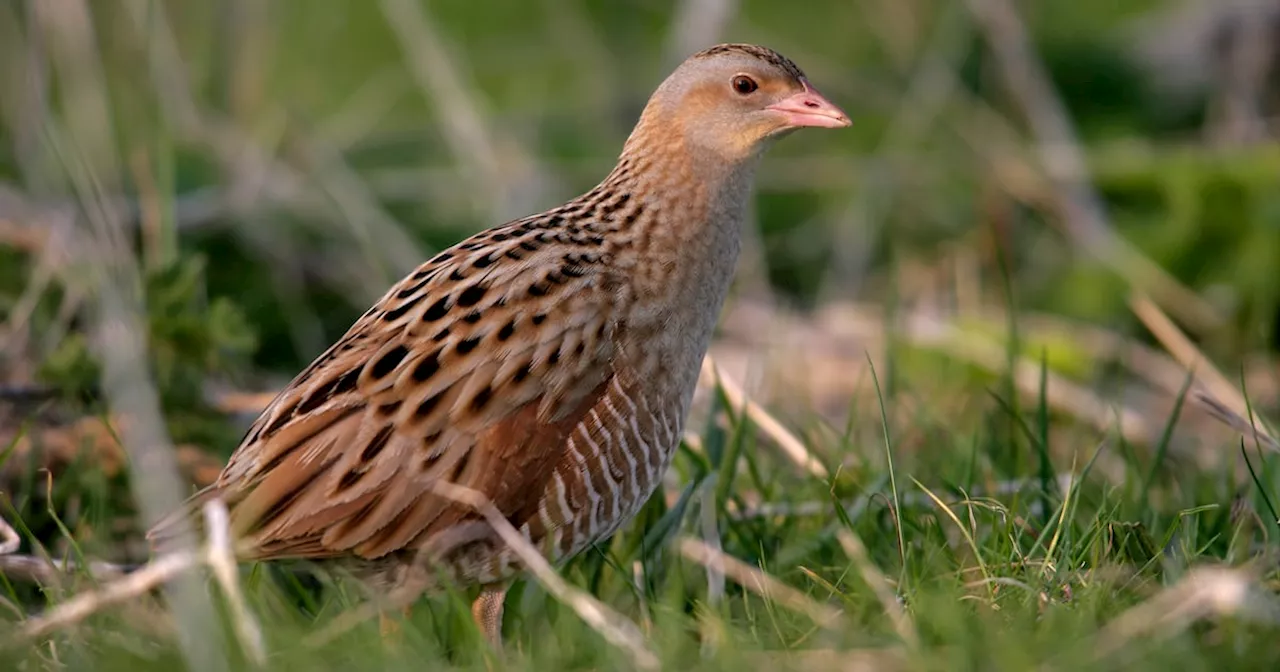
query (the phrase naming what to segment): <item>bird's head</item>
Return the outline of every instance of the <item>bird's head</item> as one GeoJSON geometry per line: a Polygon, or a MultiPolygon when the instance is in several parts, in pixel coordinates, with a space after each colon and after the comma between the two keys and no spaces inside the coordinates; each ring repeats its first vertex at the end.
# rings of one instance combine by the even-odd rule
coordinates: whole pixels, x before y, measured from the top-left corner
{"type": "Polygon", "coordinates": [[[771,140],[801,127],[839,128],[851,125],[847,115],[817,91],[793,62],[773,50],[749,44],[722,44],[702,51],[688,58],[662,83],[649,100],[637,131],[674,136],[687,148],[712,153],[732,163],[758,155],[771,140]]]}

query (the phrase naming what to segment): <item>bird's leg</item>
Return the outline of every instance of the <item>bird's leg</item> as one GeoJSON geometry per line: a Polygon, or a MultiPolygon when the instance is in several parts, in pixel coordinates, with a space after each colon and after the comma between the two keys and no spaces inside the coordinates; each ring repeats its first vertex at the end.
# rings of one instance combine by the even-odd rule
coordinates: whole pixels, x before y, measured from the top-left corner
{"type": "Polygon", "coordinates": [[[472,614],[476,623],[494,649],[501,650],[502,646],[502,628],[505,596],[507,591],[507,586],[485,586],[472,605],[472,614]]]}
{"type": "Polygon", "coordinates": [[[394,619],[390,617],[385,612],[379,611],[379,631],[382,639],[386,642],[393,640],[400,630],[400,626],[394,619]]]}
{"type": "Polygon", "coordinates": [[[407,619],[411,615],[412,605],[405,605],[400,608],[402,618],[398,619],[389,616],[385,610],[379,610],[379,627],[380,633],[384,641],[393,641],[397,639],[401,631],[401,626],[400,621],[407,619]]]}

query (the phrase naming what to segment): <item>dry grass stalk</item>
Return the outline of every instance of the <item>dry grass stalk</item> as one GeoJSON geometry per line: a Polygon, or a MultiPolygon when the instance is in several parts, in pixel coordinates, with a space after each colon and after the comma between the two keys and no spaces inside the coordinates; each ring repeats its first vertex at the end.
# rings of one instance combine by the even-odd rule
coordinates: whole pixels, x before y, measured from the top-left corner
{"type": "Polygon", "coordinates": [[[1280,603],[1270,594],[1259,590],[1252,576],[1243,570],[1218,567],[1201,567],[1190,571],[1182,580],[1146,601],[1129,609],[1102,627],[1100,635],[1093,646],[1093,656],[1099,660],[1111,656],[1139,637],[1172,635],[1207,617],[1222,616],[1237,616],[1273,625],[1280,624],[1280,603]]]}
{"type": "Polygon", "coordinates": [[[216,395],[214,401],[215,407],[221,412],[231,414],[241,414],[255,416],[259,414],[266,408],[279,392],[279,391],[256,392],[227,391],[216,395]]]}
{"type": "Polygon", "coordinates": [[[1189,396],[1211,415],[1249,440],[1253,440],[1272,450],[1280,451],[1280,443],[1257,424],[1252,424],[1242,416],[1225,407],[1220,401],[1202,391],[1192,391],[1189,396]]]}
{"type": "MultiPolygon", "coordinates": [[[[1140,413],[1122,404],[1106,400],[1087,388],[1074,383],[1063,377],[1044,370],[1040,364],[1026,357],[1019,357],[1015,363],[1014,380],[1019,392],[1027,399],[1038,399],[1041,393],[1041,379],[1044,378],[1044,396],[1051,407],[1068,413],[1091,424],[1100,431],[1109,431],[1114,426],[1127,441],[1144,444],[1158,436],[1156,427],[1140,413]]],[[[952,343],[953,352],[965,352],[971,360],[994,371],[1002,369],[1006,358],[997,346],[984,347],[975,342],[964,343],[961,339],[952,343]]]]}
{"type": "MultiPolygon", "coordinates": [[[[1104,431],[1115,427],[1128,441],[1145,443],[1158,436],[1156,427],[1147,422],[1143,415],[1121,404],[1109,402],[1088,389],[1054,373],[1042,369],[1041,364],[1026,357],[1018,357],[1014,364],[1013,378],[1019,392],[1028,398],[1038,399],[1041,393],[1041,376],[1044,375],[1044,394],[1049,405],[1056,410],[1068,413],[1104,431]]],[[[924,314],[912,314],[900,318],[899,333],[916,346],[940,348],[950,355],[993,372],[1004,371],[1009,360],[1005,347],[979,335],[966,332],[950,321],[924,314]]],[[[858,314],[851,324],[862,334],[872,337],[880,328],[878,321],[858,314]]]]}
{"type": "Polygon", "coordinates": [[[203,508],[205,527],[208,532],[208,543],[204,559],[223,591],[233,615],[232,625],[241,646],[251,660],[260,667],[266,665],[266,650],[261,628],[247,606],[238,579],[236,565],[236,556],[230,532],[229,514],[225,504],[219,499],[215,498],[205,504],[203,508]]]}
{"type": "MultiPolygon", "coordinates": [[[[42,134],[42,146],[54,158],[79,206],[66,215],[77,231],[65,249],[83,272],[60,278],[66,285],[89,291],[95,301],[89,322],[92,345],[102,364],[101,391],[111,414],[131,418],[120,438],[128,452],[134,497],[143,520],[154,520],[180,502],[179,486],[167,432],[159,412],[159,402],[140,334],[146,333],[138,292],[140,272],[123,215],[107,195],[117,190],[122,180],[120,162],[116,154],[112,114],[91,8],[86,0],[69,0],[53,3],[34,3],[36,23],[49,45],[61,99],[77,102],[62,107],[42,134]]],[[[184,579],[165,587],[181,634],[179,640],[186,663],[194,669],[205,670],[226,666],[221,651],[212,645],[220,626],[197,585],[184,579]]],[[[69,604],[96,608],[96,597],[76,599],[69,604]]],[[[139,580],[130,575],[121,580],[126,588],[139,580]]]]}
{"type": "Polygon", "coordinates": [[[17,551],[21,544],[21,537],[8,522],[0,516],[0,574],[7,578],[18,578],[45,584],[56,584],[67,572],[84,571],[97,580],[114,579],[124,575],[127,571],[124,566],[103,562],[92,562],[86,567],[81,567],[74,562],[57,560],[41,555],[18,555],[17,551]]]}
{"type": "Polygon", "coordinates": [[[266,651],[261,628],[246,604],[236,574],[235,554],[231,541],[227,509],[220,500],[212,500],[204,506],[205,524],[210,536],[207,545],[199,552],[183,550],[161,556],[152,562],[105,585],[101,589],[82,593],[52,608],[46,616],[29,619],[9,642],[15,644],[45,637],[59,629],[71,626],[106,608],[136,599],[193,568],[204,565],[209,567],[227,599],[237,637],[250,660],[260,667],[266,664],[266,651]]]}
{"type": "MultiPolygon", "coordinates": [[[[717,478],[715,474],[705,479],[700,488],[699,524],[702,540],[712,553],[719,555],[723,554],[717,517],[718,515],[715,499],[717,478]]],[[[725,596],[725,574],[718,564],[708,562],[705,566],[708,586],[707,603],[715,606],[725,596]]]]}
{"type": "Polygon", "coordinates": [[[745,656],[748,669],[767,670],[778,672],[893,672],[915,668],[907,663],[899,649],[870,648],[866,649],[826,649],[751,652],[745,656]]]}
{"type": "MultiPolygon", "coordinates": [[[[805,362],[822,362],[811,370],[824,381],[803,392],[829,399],[825,404],[833,408],[847,408],[847,397],[866,390],[858,388],[858,383],[869,383],[871,378],[857,373],[865,363],[862,352],[874,353],[882,348],[887,333],[895,333],[914,346],[937,351],[996,373],[1004,371],[1008,363],[1007,347],[981,328],[962,328],[949,317],[922,310],[903,312],[888,326],[878,310],[865,305],[845,303],[828,307],[813,325],[774,310],[769,318],[784,325],[786,342],[801,344],[797,349],[806,352],[805,362]],[[827,380],[833,370],[840,372],[838,380],[827,380]]],[[[1108,402],[1064,377],[1051,374],[1048,383],[1049,402],[1058,410],[1069,413],[1101,429],[1107,429],[1115,424],[1115,416],[1108,402]]],[[[1040,363],[1025,357],[1018,359],[1015,375],[1020,393],[1036,400],[1040,393],[1040,363]]],[[[1120,414],[1122,429],[1130,439],[1147,441],[1151,430],[1137,413],[1127,409],[1120,414]]],[[[762,344],[754,340],[750,325],[757,318],[730,314],[730,329],[756,349],[762,344]]],[[[982,324],[999,324],[993,316],[989,321],[984,314],[982,324]]],[[[787,364],[787,371],[801,368],[787,364]]],[[[965,316],[971,322],[974,316],[965,316]]]]}
{"type": "MultiPolygon", "coordinates": [[[[332,225],[332,234],[345,227],[363,254],[361,272],[353,272],[345,265],[304,259],[290,260],[305,265],[361,304],[385,290],[386,278],[367,270],[388,267],[407,271],[423,259],[421,245],[370,196],[367,186],[348,178],[349,170],[331,157],[323,157],[309,174],[298,169],[277,156],[272,142],[260,141],[261,127],[252,133],[214,111],[200,108],[164,7],[144,0],[128,0],[124,5],[133,24],[133,37],[147,54],[158,106],[176,133],[185,141],[206,146],[233,182],[211,189],[212,196],[191,204],[188,220],[206,221],[230,214],[235,219],[263,203],[282,206],[302,215],[301,221],[332,225]],[[363,243],[369,238],[380,242],[376,249],[363,243]]],[[[247,242],[269,250],[273,258],[288,246],[276,231],[252,226],[239,228],[247,242]]],[[[338,240],[345,257],[351,258],[351,239],[338,240]]],[[[279,122],[272,122],[278,140],[284,129],[279,122]]]]}
{"type": "Polygon", "coordinates": [[[643,561],[637,560],[632,563],[632,573],[633,587],[637,596],[642,630],[646,636],[651,633],[653,624],[647,596],[644,566],[643,561]]]}
{"type": "Polygon", "coordinates": [[[690,54],[718,42],[728,26],[738,13],[739,0],[680,0],[675,9],[675,17],[670,24],[672,28],[666,39],[666,56],[669,63],[678,63],[690,54]]]}
{"type": "Polygon", "coordinates": [[[1052,186],[1051,196],[1073,242],[1087,251],[1128,281],[1135,290],[1148,291],[1157,296],[1184,321],[1202,331],[1221,325],[1222,318],[1212,306],[1122,239],[1110,226],[1101,201],[1090,182],[1087,164],[1064,105],[1055,92],[1043,65],[1035,54],[1026,27],[1011,0],[965,0],[995,56],[995,64],[1010,93],[1028,122],[1042,169],[1052,186]]]}
{"type": "Polygon", "coordinates": [[[96,581],[110,581],[120,578],[129,572],[129,566],[101,561],[93,561],[84,566],[75,562],[33,555],[5,554],[0,553],[0,571],[6,578],[22,580],[43,584],[56,584],[69,574],[76,573],[87,574],[96,581]]]}
{"type": "MultiPolygon", "coordinates": [[[[644,670],[659,669],[659,659],[648,647],[640,630],[634,623],[590,595],[568,584],[529,541],[525,539],[483,494],[473,489],[438,481],[433,488],[434,494],[468,506],[482,515],[502,541],[516,553],[525,567],[550,595],[573,610],[588,625],[607,641],[627,654],[636,668],[644,670]]],[[[305,642],[311,646],[320,646],[345,633],[357,625],[387,611],[407,606],[420,596],[420,584],[414,584],[395,591],[391,595],[343,614],[305,642]]]]}
{"type": "Polygon", "coordinates": [[[840,611],[827,605],[820,604],[796,589],[770,576],[761,570],[713,548],[700,539],[684,536],[677,541],[679,552],[688,559],[708,567],[714,566],[716,570],[745,588],[766,599],[805,615],[822,627],[834,627],[841,617],[840,611]]]}
{"type": "Polygon", "coordinates": [[[810,452],[805,444],[763,408],[758,404],[748,399],[741,385],[718,369],[710,356],[704,359],[702,367],[702,383],[712,385],[719,384],[730,406],[736,410],[744,410],[747,416],[755,426],[774,441],[787,457],[803,469],[821,480],[829,479],[829,472],[810,452]]]}
{"type": "Polygon", "coordinates": [[[76,624],[107,607],[125,602],[139,597],[200,564],[201,558],[198,553],[187,551],[181,551],[163,556],[139,570],[126,575],[119,580],[108,584],[99,590],[81,593],[53,608],[47,615],[28,620],[19,630],[11,643],[15,644],[45,637],[59,629],[76,624]]]}
{"type": "Polygon", "coordinates": [[[473,489],[441,482],[435,485],[436,494],[471,507],[482,515],[506,545],[512,549],[548,593],[572,609],[607,641],[628,654],[633,664],[639,669],[654,670],[660,667],[658,658],[648,647],[638,627],[628,619],[585,592],[571,586],[556,572],[538,550],[531,545],[506,519],[490,501],[479,492],[473,489]]]}
{"type": "Polygon", "coordinates": [[[1207,387],[1209,392],[1197,391],[1191,396],[1214,416],[1252,439],[1257,434],[1259,441],[1275,447],[1276,443],[1262,427],[1262,420],[1255,412],[1249,421],[1243,416],[1250,416],[1250,406],[1245,397],[1183,333],[1155,303],[1141,294],[1136,294],[1129,299],[1132,309],[1147,328],[1175,359],[1207,387]],[[1239,422],[1232,421],[1229,416],[1234,416],[1239,422]]]}
{"type": "Polygon", "coordinates": [[[467,86],[455,60],[450,54],[434,21],[421,4],[405,0],[381,0],[382,10],[405,55],[405,62],[427,100],[437,107],[442,125],[442,135],[449,144],[453,155],[471,177],[471,190],[491,205],[489,217],[500,220],[507,218],[507,210],[522,211],[531,210],[535,199],[525,197],[514,203],[503,186],[532,182],[537,176],[533,160],[512,138],[502,135],[489,123],[478,92],[467,86]],[[491,185],[496,193],[482,194],[475,188],[479,185],[491,185]]]}
{"type": "Polygon", "coordinates": [[[0,556],[9,555],[15,553],[20,546],[21,540],[19,536],[12,526],[2,517],[0,517],[0,556]]]}
{"type": "Polygon", "coordinates": [[[1043,169],[1054,188],[1053,195],[1070,231],[1082,245],[1113,265],[1132,284],[1131,309],[1181,365],[1201,376],[1212,394],[1222,401],[1215,401],[1198,392],[1192,396],[1214,416],[1239,430],[1249,428],[1245,434],[1271,446],[1276,442],[1257,426],[1256,416],[1237,424],[1231,416],[1250,415],[1245,397],[1213,366],[1144,290],[1156,293],[1185,321],[1204,331],[1222,322],[1206,301],[1171,278],[1164,271],[1124,243],[1109,227],[1099,198],[1089,183],[1086,163],[1063,106],[1052,89],[1038,59],[1033,55],[1024,24],[1009,0],[968,0],[969,6],[995,52],[1004,79],[1027,118],[1037,142],[1043,169]]]}
{"type": "Polygon", "coordinates": [[[873,592],[892,622],[895,630],[902,642],[913,649],[919,647],[919,638],[913,622],[907,614],[898,598],[890,588],[889,580],[872,561],[862,541],[854,532],[846,528],[837,531],[837,539],[843,549],[855,566],[864,581],[873,592]]]}

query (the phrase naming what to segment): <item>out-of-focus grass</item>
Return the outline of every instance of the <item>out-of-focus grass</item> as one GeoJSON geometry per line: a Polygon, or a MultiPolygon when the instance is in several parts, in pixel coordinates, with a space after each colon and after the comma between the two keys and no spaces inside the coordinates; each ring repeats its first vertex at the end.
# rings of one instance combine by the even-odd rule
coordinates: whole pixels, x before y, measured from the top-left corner
{"type": "MultiPolygon", "coordinates": [[[[1186,372],[1132,311],[1131,279],[1078,249],[1034,154],[1027,121],[962,2],[881,0],[872,2],[730,3],[721,39],[760,41],[789,55],[856,118],[852,130],[790,137],[765,160],[743,273],[715,352],[805,443],[824,469],[802,470],[712,388],[706,388],[666,487],[622,533],[570,563],[564,576],[635,621],[667,667],[819,669],[1275,667],[1275,460],[1209,425],[1180,394],[1186,372]],[[702,539],[842,614],[827,624],[681,555],[685,537],[702,539]]],[[[108,284],[131,301],[146,342],[146,375],[185,479],[207,480],[259,404],[227,393],[276,389],[417,260],[473,230],[556,204],[604,175],[647,94],[674,61],[671,20],[687,3],[345,2],[30,2],[0,4],[0,496],[0,517],[20,532],[22,554],[145,562],[130,423],[104,373],[98,324],[108,284]]],[[[1023,7],[1039,52],[1081,136],[1082,150],[1115,232],[1212,308],[1220,324],[1183,323],[1197,347],[1265,413],[1277,408],[1280,238],[1280,147],[1272,140],[1211,145],[1218,84],[1177,97],[1132,56],[1135,29],[1163,4],[1052,0],[1023,7]]],[[[302,639],[358,599],[354,586],[275,568],[243,567],[241,580],[266,635],[270,669],[486,667],[463,595],[424,600],[394,644],[383,643],[373,622],[318,648],[302,639]]],[[[147,599],[111,609],[33,645],[2,650],[6,668],[160,669],[184,664],[164,605],[147,599]]],[[[627,665],[627,659],[534,583],[513,589],[506,620],[508,664],[535,669],[596,669],[627,665]]],[[[39,585],[0,571],[0,616],[8,629],[98,583],[79,571],[39,585]]],[[[225,627],[205,652],[243,668],[246,656],[225,627]]],[[[218,619],[233,619],[210,584],[218,619]]]]}

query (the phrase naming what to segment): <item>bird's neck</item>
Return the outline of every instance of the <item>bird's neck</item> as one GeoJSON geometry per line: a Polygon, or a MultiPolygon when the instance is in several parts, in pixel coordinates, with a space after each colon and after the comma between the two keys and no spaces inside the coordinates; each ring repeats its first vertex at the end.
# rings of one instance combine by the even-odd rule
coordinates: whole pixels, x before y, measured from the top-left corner
{"type": "MultiPolygon", "coordinates": [[[[749,205],[757,160],[731,161],[676,140],[659,145],[652,143],[634,144],[629,142],[614,172],[607,180],[613,190],[627,190],[639,199],[637,206],[644,209],[630,232],[640,263],[664,269],[664,284],[688,287],[690,283],[709,286],[720,298],[730,282],[741,244],[742,225],[749,205]]],[[[713,312],[718,311],[719,297],[715,305],[697,305],[713,312]]]]}
{"type": "Polygon", "coordinates": [[[709,246],[731,244],[730,256],[735,256],[742,221],[750,200],[750,194],[759,155],[730,159],[700,146],[685,137],[678,125],[656,124],[646,114],[625,145],[614,170],[603,182],[614,190],[628,190],[642,198],[642,205],[654,216],[637,219],[641,225],[635,233],[653,247],[654,253],[682,257],[708,250],[709,246]]]}
{"type": "Polygon", "coordinates": [[[661,378],[669,384],[674,399],[687,400],[726,297],[740,251],[742,228],[750,199],[756,161],[730,162],[669,141],[663,145],[629,142],[615,170],[602,185],[609,191],[631,193],[628,205],[637,210],[628,228],[622,231],[625,243],[618,246],[614,266],[627,276],[633,307],[628,319],[634,344],[643,354],[634,358],[639,376],[661,378]],[[663,369],[682,372],[674,377],[659,375],[663,369]]]}

